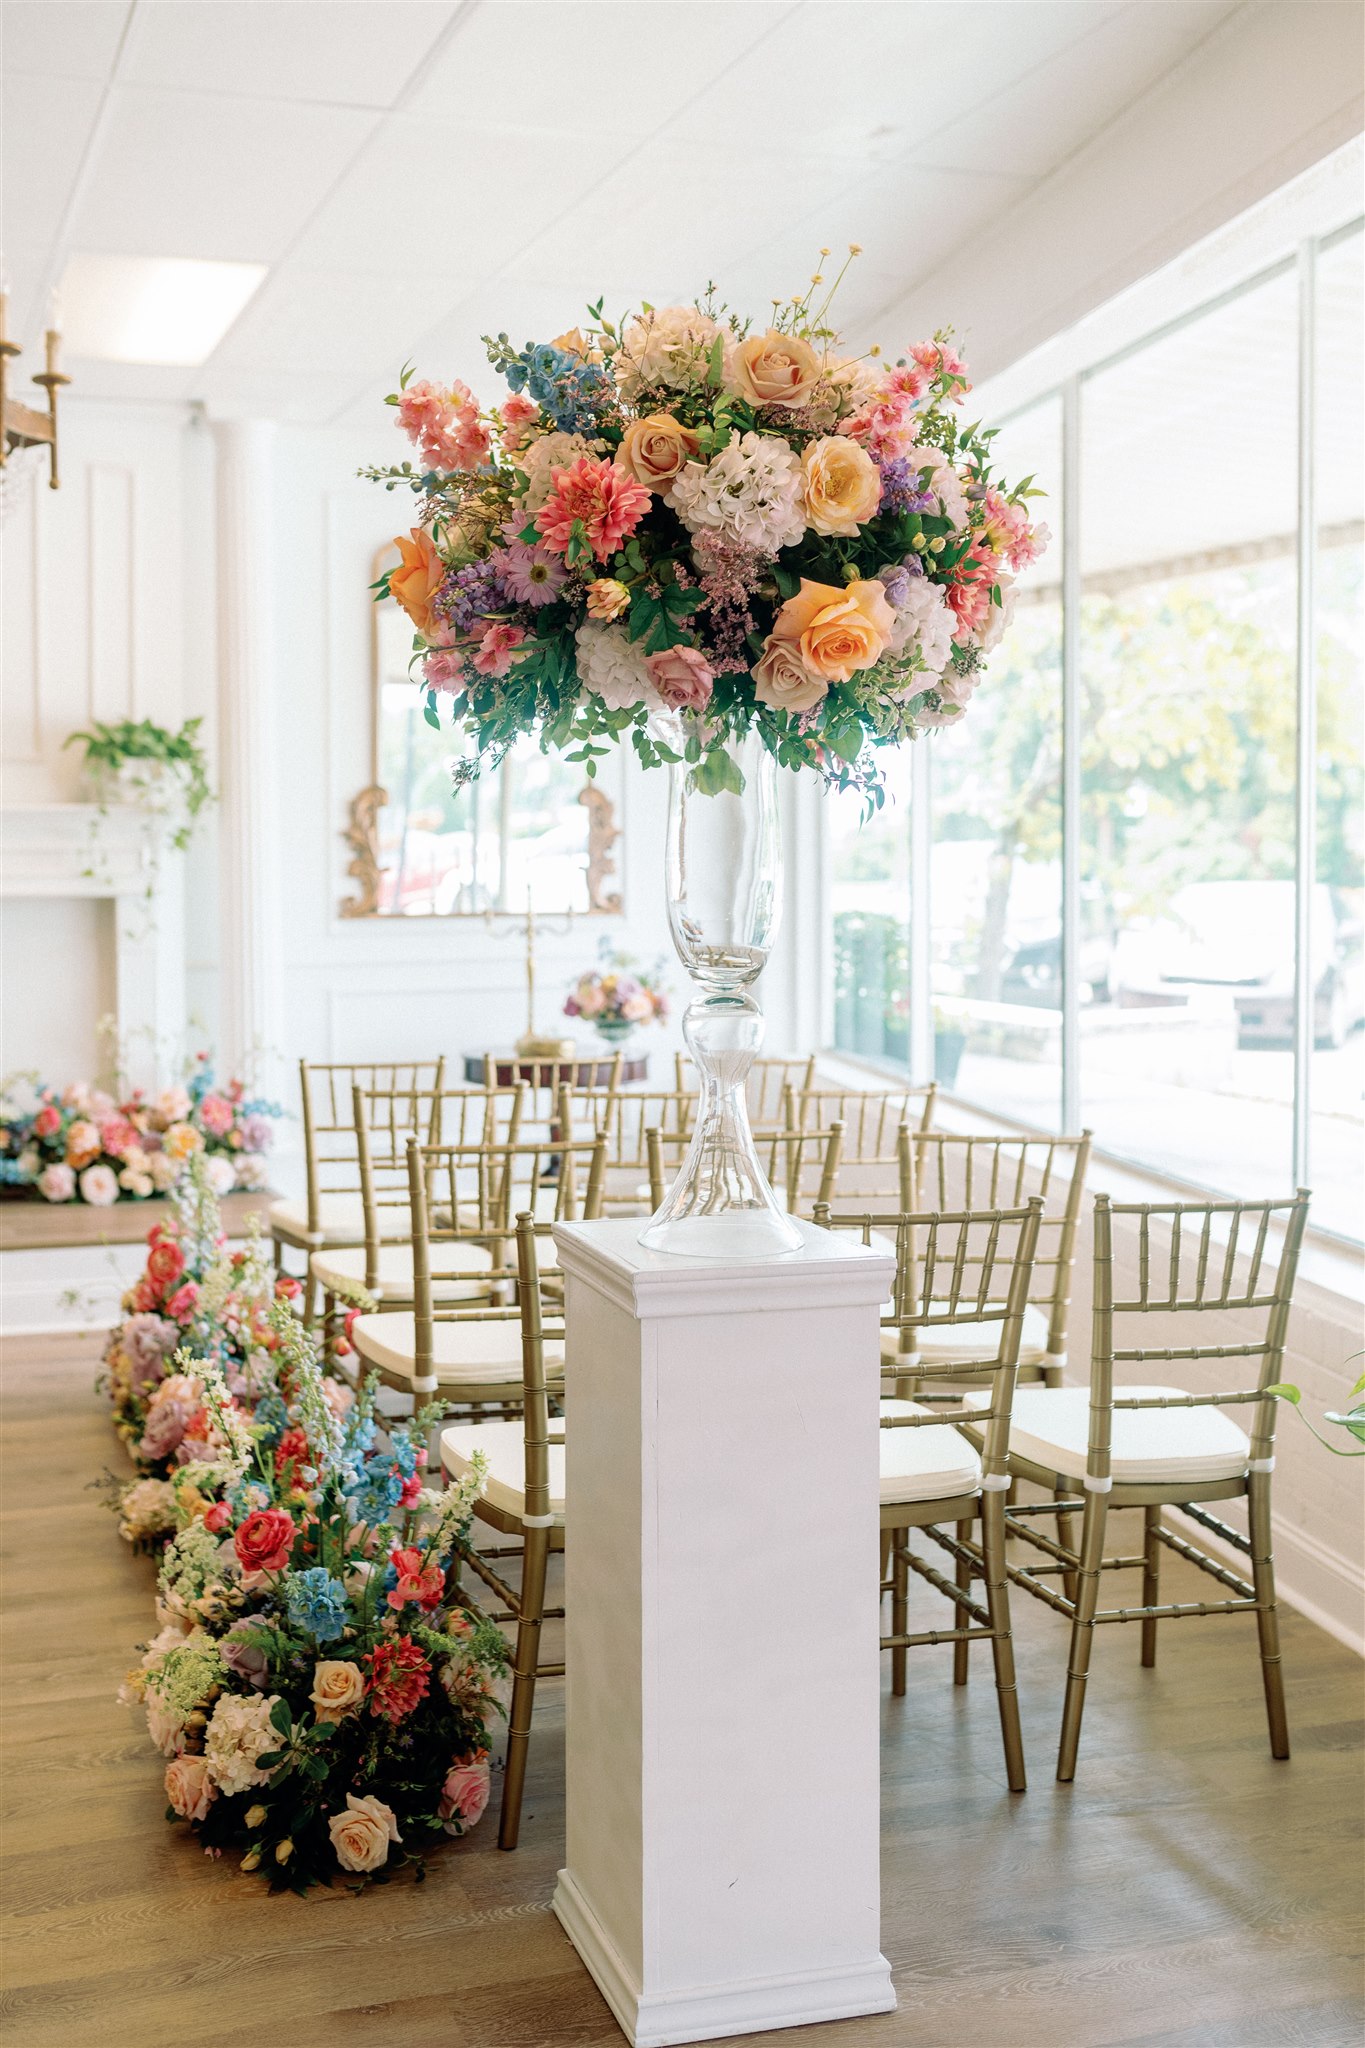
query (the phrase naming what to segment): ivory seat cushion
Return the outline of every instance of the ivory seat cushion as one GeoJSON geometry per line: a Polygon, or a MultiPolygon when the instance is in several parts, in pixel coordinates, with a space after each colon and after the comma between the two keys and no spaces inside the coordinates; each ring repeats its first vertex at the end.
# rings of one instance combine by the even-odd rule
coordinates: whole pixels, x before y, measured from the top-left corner
{"type": "MultiPolygon", "coordinates": [[[[1001,1324],[997,1321],[921,1326],[916,1332],[919,1359],[926,1364],[960,1365],[994,1357],[999,1348],[1001,1324]]],[[[1029,1302],[1024,1309],[1018,1361],[1020,1365],[1040,1365],[1048,1354],[1048,1319],[1038,1306],[1029,1302]]],[[[882,1361],[893,1363],[899,1354],[900,1334],[895,1327],[882,1329],[882,1361]]],[[[887,1302],[880,1311],[884,1317],[893,1313],[893,1303],[887,1302]]],[[[947,1304],[937,1304],[940,1313],[947,1304]]]]}
{"type": "MultiPolygon", "coordinates": [[[[1110,1469],[1115,1483],[1156,1484],[1203,1483],[1238,1477],[1245,1471],[1251,1445],[1245,1431],[1215,1407],[1113,1410],[1110,1469]]],[[[1029,1385],[1015,1392],[1010,1441],[1012,1453],[1080,1482],[1088,1468],[1089,1390],[1085,1387],[1049,1388],[1029,1385]]],[[[1115,1387],[1116,1396],[1176,1395],[1185,1390],[1160,1384],[1115,1387]]]]}
{"type": "MultiPolygon", "coordinates": [[[[319,1204],[320,1233],[326,1245],[349,1246],[363,1244],[365,1235],[364,1214],[359,1196],[334,1195],[321,1197],[319,1204]]],[[[286,1231],[300,1242],[305,1242],[309,1234],[307,1201],[278,1200],[270,1204],[269,1219],[272,1228],[286,1231]]],[[[406,1213],[395,1210],[381,1225],[381,1235],[399,1237],[408,1234],[408,1219],[406,1213]]]]}
{"type": "MultiPolygon", "coordinates": [[[[522,1383],[522,1339],[520,1322],[513,1320],[488,1322],[435,1322],[433,1329],[434,1372],[442,1387],[487,1384],[520,1388],[522,1383]]],[[[415,1316],[409,1312],[361,1316],[352,1324],[351,1341],[361,1358],[396,1375],[415,1378],[415,1316]]],[[[563,1371],[563,1344],[545,1344],[546,1367],[549,1372],[563,1371]]]]}
{"type": "MultiPolygon", "coordinates": [[[[880,1475],[880,1499],[883,1504],[908,1503],[955,1496],[977,1490],[981,1482],[981,1460],[976,1452],[956,1428],[949,1424],[938,1427],[879,1429],[880,1475]]],[[[882,1416],[923,1414],[937,1412],[908,1401],[885,1400],[880,1404],[882,1416]]]]}
{"type": "MultiPolygon", "coordinates": [[[[490,1504],[509,1514],[520,1516],[525,1510],[524,1481],[525,1477],[523,1424],[520,1419],[451,1426],[442,1432],[440,1442],[442,1468],[449,1479],[461,1477],[468,1470],[475,1450],[482,1451],[488,1462],[485,1495],[490,1504]]],[[[548,1450],[550,1509],[559,1527],[564,1523],[565,1446],[551,1443],[548,1450]]]]}
{"type": "MultiPolygon", "coordinates": [[[[366,1275],[366,1255],[364,1246],[314,1252],[309,1262],[314,1275],[322,1286],[333,1291],[364,1287],[366,1275]]],[[[412,1300],[413,1291],[413,1259],[410,1245],[382,1245],[379,1252],[376,1297],[412,1300]]],[[[489,1287],[476,1278],[466,1279],[432,1279],[433,1298],[439,1303],[486,1298],[489,1287]]],[[[449,1263],[473,1271],[487,1271],[493,1266],[492,1256],[483,1246],[458,1247],[458,1259],[449,1263]]],[[[439,1264],[439,1245],[433,1263],[439,1264]]]]}

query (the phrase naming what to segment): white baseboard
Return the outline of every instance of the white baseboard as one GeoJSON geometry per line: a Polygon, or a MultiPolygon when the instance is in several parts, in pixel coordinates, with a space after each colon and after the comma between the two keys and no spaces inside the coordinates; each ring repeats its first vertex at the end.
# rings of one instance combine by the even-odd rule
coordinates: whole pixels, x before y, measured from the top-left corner
{"type": "Polygon", "coordinates": [[[551,1906],[633,2048],[673,2048],[677,2045],[894,2010],[897,2005],[888,1963],[879,1955],[859,1965],[657,1992],[642,1990],[570,1872],[561,1869],[551,1906]]]}

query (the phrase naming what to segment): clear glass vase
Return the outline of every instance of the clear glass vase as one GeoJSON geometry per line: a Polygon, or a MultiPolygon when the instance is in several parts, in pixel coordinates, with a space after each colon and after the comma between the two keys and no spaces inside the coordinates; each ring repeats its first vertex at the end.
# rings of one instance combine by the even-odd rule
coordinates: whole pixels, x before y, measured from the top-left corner
{"type": "Polygon", "coordinates": [[[801,1233],[770,1187],[755,1151],[745,1096],[745,1079],[763,1041],[763,1017],[750,988],[766,964],[780,915],[781,865],[775,762],[761,742],[752,735],[728,749],[744,781],[741,792],[704,793],[685,764],[672,767],[667,842],[667,898],[673,943],[697,990],[683,1020],[686,1043],[699,1071],[702,1088],[691,1143],[671,1189],[639,1238],[643,1246],[668,1253],[750,1261],[787,1254],[801,1246],[801,1233]]]}

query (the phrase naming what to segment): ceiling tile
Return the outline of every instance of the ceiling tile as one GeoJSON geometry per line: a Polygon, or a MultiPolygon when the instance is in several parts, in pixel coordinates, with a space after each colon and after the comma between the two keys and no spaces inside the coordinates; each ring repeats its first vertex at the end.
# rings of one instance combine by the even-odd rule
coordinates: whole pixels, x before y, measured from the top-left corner
{"type": "Polygon", "coordinates": [[[750,0],[741,5],[699,6],[692,0],[593,0],[593,4],[563,4],[563,0],[515,0],[515,4],[484,4],[469,9],[406,103],[415,114],[444,121],[457,131],[466,118],[481,118],[495,94],[509,124],[529,133],[551,131],[579,142],[595,124],[608,128],[619,138],[652,136],[687,101],[796,11],[792,5],[750,0]]]}
{"type": "Polygon", "coordinates": [[[3,182],[5,243],[32,250],[49,245],[58,230],[103,98],[103,86],[91,81],[32,78],[8,72],[3,82],[1,177],[3,182]]]}
{"type": "Polygon", "coordinates": [[[358,109],[328,108],[116,86],[96,168],[73,219],[72,246],[120,253],[193,256],[271,262],[280,256],[373,127],[375,115],[358,109]]]}
{"type": "Polygon", "coordinates": [[[444,295],[417,276],[406,282],[348,271],[306,269],[291,261],[269,279],[214,353],[214,367],[293,370],[305,366],[322,375],[337,372],[349,378],[386,370],[393,389],[403,362],[411,356],[415,343],[459,296],[457,286],[446,286],[444,295]]]}
{"type": "Polygon", "coordinates": [[[307,0],[307,4],[256,4],[248,0],[141,0],[121,76],[129,83],[182,90],[190,82],[207,91],[244,97],[388,107],[421,62],[426,51],[460,9],[455,1],[384,0],[382,7],[359,0],[307,0]]]}
{"type": "Polygon", "coordinates": [[[132,8],[131,0],[65,0],[58,6],[50,0],[5,0],[3,15],[3,56],[5,73],[57,78],[102,81],[107,77],[132,8]]]}

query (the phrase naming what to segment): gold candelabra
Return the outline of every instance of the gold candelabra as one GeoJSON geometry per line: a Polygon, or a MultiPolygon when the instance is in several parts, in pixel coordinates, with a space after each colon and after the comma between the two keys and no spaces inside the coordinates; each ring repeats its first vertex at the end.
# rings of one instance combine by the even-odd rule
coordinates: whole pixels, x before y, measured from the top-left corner
{"type": "MultiPolygon", "coordinates": [[[[525,947],[526,1004],[526,1030],[516,1042],[515,1051],[521,1058],[535,1060],[557,1060],[571,1057],[574,1049],[573,1040],[566,1037],[538,1032],[536,1022],[536,973],[535,950],[537,920],[528,888],[526,911],[522,914],[499,912],[489,909],[485,914],[486,923],[492,931],[495,917],[511,915],[523,927],[525,947]]],[[[562,932],[572,932],[574,914],[571,908],[560,926],[562,932]]]]}
{"type": "Polygon", "coordinates": [[[21,345],[8,338],[6,321],[7,294],[0,289],[0,421],[4,427],[0,437],[0,468],[4,467],[12,451],[45,445],[49,451],[49,488],[59,489],[57,390],[72,380],[58,369],[60,335],[54,319],[45,336],[45,370],[35,374],[33,381],[46,390],[48,410],[46,414],[10,396],[7,389],[9,361],[22,353],[21,345]]]}

